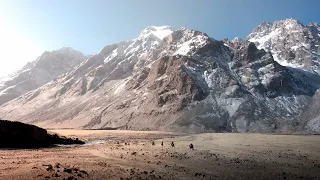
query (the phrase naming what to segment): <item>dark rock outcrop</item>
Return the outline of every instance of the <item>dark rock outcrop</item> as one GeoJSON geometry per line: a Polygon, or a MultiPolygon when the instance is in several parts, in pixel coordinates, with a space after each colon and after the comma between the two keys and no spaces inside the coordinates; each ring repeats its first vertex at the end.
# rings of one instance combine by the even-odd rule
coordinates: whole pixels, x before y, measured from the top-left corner
{"type": "Polygon", "coordinates": [[[46,130],[33,125],[26,124],[19,122],[13,122],[5,120],[0,120],[0,148],[35,148],[48,147],[54,144],[83,144],[85,143],[77,139],[75,140],[68,138],[64,137],[60,137],[54,133],[54,135],[48,134],[46,130]]]}

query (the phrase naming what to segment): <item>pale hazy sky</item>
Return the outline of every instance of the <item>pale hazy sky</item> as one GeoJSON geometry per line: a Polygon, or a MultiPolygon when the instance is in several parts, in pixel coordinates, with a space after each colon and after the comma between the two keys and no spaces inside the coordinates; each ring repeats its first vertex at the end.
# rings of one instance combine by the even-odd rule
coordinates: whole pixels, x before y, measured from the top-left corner
{"type": "Polygon", "coordinates": [[[9,22],[6,22],[0,15],[0,59],[0,77],[18,69],[21,66],[27,62],[33,60],[43,52],[43,48],[39,47],[37,43],[32,40],[32,38],[22,34],[20,30],[15,28],[11,27],[9,22]]]}
{"type": "Polygon", "coordinates": [[[220,40],[224,38],[244,37],[252,31],[252,29],[263,21],[273,21],[288,18],[295,18],[299,20],[303,23],[316,22],[320,23],[319,9],[320,5],[319,0],[225,0],[0,0],[0,77],[20,67],[27,62],[34,60],[43,52],[47,50],[51,51],[65,47],[71,47],[86,54],[93,54],[97,52],[106,45],[123,40],[127,40],[135,38],[145,27],[153,25],[158,26],[165,25],[169,25],[175,28],[185,27],[202,31],[214,38],[220,40]]]}

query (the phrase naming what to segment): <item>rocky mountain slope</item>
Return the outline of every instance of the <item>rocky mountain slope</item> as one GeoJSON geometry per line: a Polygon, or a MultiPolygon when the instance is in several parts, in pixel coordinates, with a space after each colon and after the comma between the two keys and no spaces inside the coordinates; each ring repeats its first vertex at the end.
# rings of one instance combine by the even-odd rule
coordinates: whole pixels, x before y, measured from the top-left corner
{"type": "Polygon", "coordinates": [[[156,27],[149,27],[142,31],[136,39],[106,46],[97,54],[89,58],[74,69],[62,76],[1,106],[0,117],[39,125],[43,127],[106,128],[157,130],[185,130],[191,132],[276,132],[319,131],[320,126],[317,114],[314,109],[320,84],[320,77],[318,73],[319,48],[319,27],[316,23],[304,26],[296,20],[288,19],[271,23],[262,23],[244,40],[239,39],[219,41],[212,39],[206,34],[198,31],[182,28],[175,30],[168,26],[156,27]],[[305,119],[305,112],[311,119],[305,119]]]}
{"type": "Polygon", "coordinates": [[[0,105],[17,97],[27,92],[35,89],[60,76],[69,71],[86,59],[86,56],[81,53],[70,48],[63,48],[56,51],[49,52],[45,52],[39,57],[34,61],[30,62],[16,72],[12,74],[5,77],[0,78],[0,105]]]}

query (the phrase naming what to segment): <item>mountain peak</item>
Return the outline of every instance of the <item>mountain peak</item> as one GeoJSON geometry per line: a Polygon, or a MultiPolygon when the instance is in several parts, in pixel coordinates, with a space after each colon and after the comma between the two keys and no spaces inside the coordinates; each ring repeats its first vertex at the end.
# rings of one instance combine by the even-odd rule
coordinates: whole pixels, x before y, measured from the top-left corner
{"type": "Polygon", "coordinates": [[[271,52],[275,60],[280,64],[284,66],[290,66],[296,68],[302,68],[318,72],[319,67],[319,56],[315,53],[318,50],[319,36],[320,27],[313,23],[309,25],[305,25],[300,22],[296,19],[291,18],[289,19],[280,20],[272,23],[262,23],[254,29],[254,31],[245,38],[249,41],[255,43],[258,49],[264,49],[267,51],[271,52]]]}
{"type": "Polygon", "coordinates": [[[73,48],[69,47],[62,47],[62,48],[58,50],[73,50],[73,48]]]}
{"type": "Polygon", "coordinates": [[[240,38],[238,37],[236,37],[230,42],[235,43],[240,41],[240,38]]]}
{"type": "Polygon", "coordinates": [[[59,51],[77,51],[73,49],[74,48],[68,47],[61,47],[63,48],[56,50],[59,51]]]}
{"type": "Polygon", "coordinates": [[[296,29],[303,28],[304,26],[303,24],[296,19],[291,18],[287,18],[289,19],[280,20],[273,22],[266,22],[264,21],[260,24],[253,30],[251,34],[258,33],[267,33],[271,31],[275,30],[279,28],[284,28],[288,30],[292,29],[296,29]]]}
{"type": "Polygon", "coordinates": [[[52,53],[55,52],[66,54],[83,54],[81,52],[74,49],[70,47],[63,47],[63,48],[53,51],[52,52],[52,53]]]}
{"type": "Polygon", "coordinates": [[[159,39],[161,39],[161,40],[165,37],[172,33],[175,30],[170,26],[150,26],[141,31],[140,36],[139,34],[139,38],[145,38],[151,35],[153,35],[159,39]]]}
{"type": "Polygon", "coordinates": [[[292,28],[296,29],[298,27],[303,27],[304,25],[296,19],[291,18],[289,19],[289,18],[287,19],[276,21],[273,23],[273,28],[283,28],[283,27],[287,29],[292,29],[292,28]]]}
{"type": "Polygon", "coordinates": [[[254,33],[259,33],[269,31],[273,24],[274,23],[268,22],[263,22],[257,26],[252,32],[251,34],[254,33]]]}
{"type": "MultiPolygon", "coordinates": [[[[12,73],[12,74],[5,78],[5,82],[0,82],[0,105],[17,97],[27,92],[35,89],[47,83],[65,73],[71,70],[76,66],[85,60],[87,57],[80,52],[73,49],[69,47],[65,47],[58,50],[52,51],[46,51],[41,54],[36,60],[29,62],[16,72],[12,73]]],[[[0,80],[3,81],[3,79],[0,80]]]]}

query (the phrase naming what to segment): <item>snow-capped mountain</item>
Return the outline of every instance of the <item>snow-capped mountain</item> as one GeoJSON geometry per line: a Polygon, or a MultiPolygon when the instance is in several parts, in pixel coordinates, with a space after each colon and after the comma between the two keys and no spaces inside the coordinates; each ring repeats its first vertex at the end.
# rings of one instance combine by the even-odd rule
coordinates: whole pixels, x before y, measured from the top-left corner
{"type": "Polygon", "coordinates": [[[319,117],[316,102],[319,96],[320,80],[319,69],[316,63],[319,57],[313,52],[319,44],[319,39],[314,38],[319,31],[317,24],[303,25],[295,20],[290,19],[273,23],[262,23],[246,38],[220,41],[210,38],[207,34],[194,30],[183,28],[175,30],[168,26],[157,27],[153,26],[144,29],[135,39],[106,46],[97,54],[92,56],[62,76],[1,106],[0,111],[0,118],[22,121],[52,128],[107,128],[156,130],[182,130],[197,132],[269,132],[320,131],[319,117]],[[308,33],[308,38],[300,36],[300,31],[308,33]],[[286,58],[293,48],[294,58],[286,58]]]}
{"type": "Polygon", "coordinates": [[[71,70],[75,66],[87,58],[79,52],[72,49],[72,48],[67,47],[56,51],[49,52],[45,52],[39,57],[34,61],[28,63],[16,72],[0,79],[0,105],[15,98],[31,90],[33,90],[39,87],[65,73],[71,70]]]}
{"type": "Polygon", "coordinates": [[[275,60],[284,66],[289,66],[291,67],[314,71],[320,74],[320,46],[319,48],[320,40],[320,25],[316,23],[312,23],[305,25],[294,19],[285,19],[287,20],[282,20],[272,23],[268,22],[264,22],[254,29],[253,32],[246,37],[246,40],[253,42],[257,45],[258,49],[263,49],[271,52],[275,60]]]}

